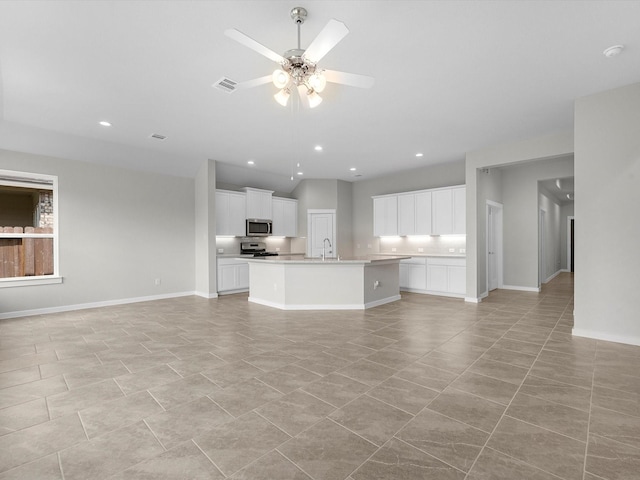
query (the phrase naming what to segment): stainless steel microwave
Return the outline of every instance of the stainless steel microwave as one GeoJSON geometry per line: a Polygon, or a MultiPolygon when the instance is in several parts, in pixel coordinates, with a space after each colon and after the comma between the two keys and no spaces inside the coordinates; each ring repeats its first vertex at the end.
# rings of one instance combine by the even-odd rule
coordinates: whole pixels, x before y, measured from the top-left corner
{"type": "Polygon", "coordinates": [[[246,236],[249,237],[264,236],[268,236],[272,234],[272,221],[264,219],[246,219],[246,236]]]}

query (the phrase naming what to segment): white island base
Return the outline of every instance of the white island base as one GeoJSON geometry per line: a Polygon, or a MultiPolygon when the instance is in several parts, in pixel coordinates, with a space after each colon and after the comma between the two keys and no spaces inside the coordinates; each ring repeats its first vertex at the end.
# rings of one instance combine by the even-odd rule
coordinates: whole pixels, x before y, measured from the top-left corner
{"type": "Polygon", "coordinates": [[[403,257],[377,257],[345,259],[302,259],[294,257],[270,257],[248,260],[250,268],[250,286],[249,301],[255,303],[285,310],[335,310],[366,309],[399,300],[399,262],[403,257]]]}

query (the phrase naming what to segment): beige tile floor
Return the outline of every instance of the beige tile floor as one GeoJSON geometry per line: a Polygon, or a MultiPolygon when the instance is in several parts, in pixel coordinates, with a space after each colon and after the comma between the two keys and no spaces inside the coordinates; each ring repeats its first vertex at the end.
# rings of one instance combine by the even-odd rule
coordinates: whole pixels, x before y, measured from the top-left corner
{"type": "Polygon", "coordinates": [[[466,304],[460,300],[404,293],[402,301],[361,312],[284,312],[248,303],[246,294],[211,300],[191,297],[0,321],[0,479],[313,479],[317,480],[424,479],[555,479],[580,480],[640,478],[640,347],[571,337],[573,276],[562,273],[538,294],[496,290],[481,305],[466,304]]]}

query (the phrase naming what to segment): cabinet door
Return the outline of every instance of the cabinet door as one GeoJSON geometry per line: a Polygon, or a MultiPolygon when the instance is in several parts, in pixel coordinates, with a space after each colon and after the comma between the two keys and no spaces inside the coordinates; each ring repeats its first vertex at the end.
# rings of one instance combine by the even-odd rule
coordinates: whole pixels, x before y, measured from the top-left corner
{"type": "Polygon", "coordinates": [[[374,198],[374,236],[393,236],[398,234],[397,205],[397,196],[391,196],[387,197],[374,198]]]}
{"type": "Polygon", "coordinates": [[[409,265],[408,279],[408,283],[410,288],[418,290],[426,290],[427,277],[426,272],[426,267],[423,265],[409,265]]]}
{"type": "Polygon", "coordinates": [[[297,237],[297,200],[286,200],[283,204],[284,231],[284,235],[288,237],[297,237]]]}
{"type": "Polygon", "coordinates": [[[447,292],[451,293],[462,294],[464,295],[466,292],[466,267],[462,266],[447,266],[448,273],[448,287],[447,292]]]}
{"type": "Polygon", "coordinates": [[[432,192],[432,196],[433,234],[453,234],[453,198],[452,189],[444,189],[442,190],[437,190],[432,192]]]}
{"type": "Polygon", "coordinates": [[[447,292],[448,284],[448,274],[447,269],[449,268],[445,265],[427,265],[427,290],[434,291],[443,292],[447,292]]]}
{"type": "Polygon", "coordinates": [[[466,234],[466,190],[465,186],[460,188],[456,188],[452,190],[453,196],[453,233],[458,234],[466,234]]]}
{"type": "Polygon", "coordinates": [[[432,232],[432,192],[422,192],[415,194],[415,235],[430,235],[432,232]]]}
{"type": "Polygon", "coordinates": [[[236,282],[237,272],[236,265],[218,265],[218,291],[223,291],[232,290],[236,288],[237,280],[236,282]]]}
{"type": "Polygon", "coordinates": [[[416,195],[412,194],[398,195],[398,235],[402,236],[411,235],[415,235],[416,231],[416,195]]]}
{"type": "Polygon", "coordinates": [[[286,236],[286,229],[284,211],[284,201],[278,198],[273,197],[272,200],[272,234],[275,236],[286,236]]]}
{"type": "Polygon", "coordinates": [[[399,265],[399,286],[401,289],[404,288],[410,288],[409,281],[409,273],[410,265],[404,264],[403,265],[402,260],[399,265]]]}
{"type": "Polygon", "coordinates": [[[246,232],[245,214],[246,210],[246,198],[244,194],[240,193],[233,193],[229,195],[228,217],[227,222],[229,235],[240,236],[245,236],[246,232]]]}
{"type": "Polygon", "coordinates": [[[222,192],[215,192],[216,210],[216,235],[232,235],[232,233],[227,233],[230,231],[229,220],[229,203],[230,199],[229,194],[222,192]]]}

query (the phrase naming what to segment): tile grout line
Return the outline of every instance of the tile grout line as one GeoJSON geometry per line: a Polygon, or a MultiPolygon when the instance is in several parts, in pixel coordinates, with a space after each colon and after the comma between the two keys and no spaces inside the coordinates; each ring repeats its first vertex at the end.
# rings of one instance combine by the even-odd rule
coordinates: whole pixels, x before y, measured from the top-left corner
{"type": "MultiPolygon", "coordinates": [[[[525,377],[520,384],[511,399],[500,418],[492,430],[484,444],[479,453],[474,460],[465,478],[466,480],[473,469],[478,460],[486,448],[492,448],[487,446],[489,442],[493,436],[497,428],[501,423],[513,401],[519,393],[526,378],[526,375],[525,377]]],[[[536,357],[536,359],[529,369],[527,375],[529,375],[544,348],[544,344],[536,357]]],[[[538,468],[528,462],[523,462],[522,460],[518,460],[522,462],[535,468],[538,468]]],[[[561,319],[562,315],[561,313],[556,322],[556,327],[561,319]]],[[[544,294],[541,299],[536,303],[537,306],[544,297],[544,294]]],[[[546,344],[553,330],[549,334],[545,343],[546,344]]],[[[525,313],[523,317],[527,314],[525,313]]],[[[546,473],[551,473],[550,471],[546,473]]]]}
{"type": "MultiPolygon", "coordinates": [[[[587,468],[588,453],[589,447],[590,435],[591,419],[593,407],[593,395],[595,375],[595,364],[594,366],[591,379],[591,389],[589,410],[587,426],[587,433],[583,465],[583,480],[586,478],[587,468]]],[[[596,340],[596,347],[594,353],[594,364],[597,357],[598,343],[596,340]]]]}

